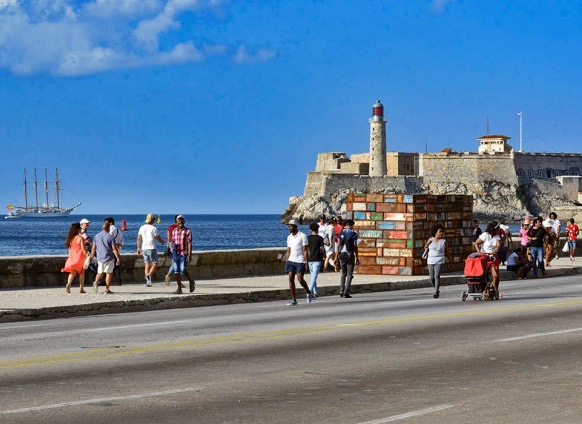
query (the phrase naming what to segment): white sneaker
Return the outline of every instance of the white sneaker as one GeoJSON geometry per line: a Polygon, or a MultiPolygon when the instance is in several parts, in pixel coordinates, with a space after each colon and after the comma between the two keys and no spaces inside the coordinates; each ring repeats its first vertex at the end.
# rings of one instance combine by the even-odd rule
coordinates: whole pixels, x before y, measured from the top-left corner
{"type": "Polygon", "coordinates": [[[165,277],[165,284],[168,286],[170,286],[170,276],[168,273],[165,277]]]}
{"type": "Polygon", "coordinates": [[[146,275],[145,279],[146,281],[146,287],[152,287],[152,282],[151,275],[146,275]]]}
{"type": "Polygon", "coordinates": [[[313,299],[313,296],[311,294],[307,294],[307,303],[312,303],[313,299]]]}

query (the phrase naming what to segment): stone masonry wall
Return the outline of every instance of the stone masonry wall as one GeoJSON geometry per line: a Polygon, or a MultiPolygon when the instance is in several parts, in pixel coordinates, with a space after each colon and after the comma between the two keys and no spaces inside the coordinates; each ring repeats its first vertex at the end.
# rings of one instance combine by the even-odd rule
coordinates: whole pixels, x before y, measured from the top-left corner
{"type": "Polygon", "coordinates": [[[570,154],[566,153],[515,153],[515,164],[516,172],[520,184],[528,183],[533,179],[555,180],[557,176],[565,175],[574,176],[582,176],[582,155],[575,153],[570,154]]]}
{"type": "Polygon", "coordinates": [[[422,154],[419,161],[422,172],[421,176],[428,178],[434,183],[439,182],[445,183],[456,182],[462,182],[469,185],[478,185],[488,181],[499,181],[511,185],[517,185],[517,179],[514,164],[510,155],[480,155],[472,153],[453,153],[448,155],[442,154],[422,154]]]}

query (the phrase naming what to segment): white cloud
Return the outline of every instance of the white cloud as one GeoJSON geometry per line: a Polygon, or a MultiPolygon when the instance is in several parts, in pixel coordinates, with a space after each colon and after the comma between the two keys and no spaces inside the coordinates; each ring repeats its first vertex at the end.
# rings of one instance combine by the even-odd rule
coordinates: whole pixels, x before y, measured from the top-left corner
{"type": "Polygon", "coordinates": [[[237,48],[206,42],[199,47],[194,40],[182,37],[171,43],[172,36],[164,38],[164,48],[160,48],[160,36],[181,27],[184,12],[202,13],[219,11],[229,0],[91,0],[81,2],[77,0],[0,0],[0,67],[9,69],[14,73],[23,75],[48,74],[63,76],[85,75],[129,68],[203,62],[208,56],[223,56],[234,49],[236,53],[232,59],[236,63],[259,63],[274,59],[275,52],[264,49],[252,50],[244,46],[237,48]]]}
{"type": "Polygon", "coordinates": [[[449,4],[454,2],[457,0],[433,0],[431,5],[431,9],[437,14],[439,14],[443,13],[449,4]]]}

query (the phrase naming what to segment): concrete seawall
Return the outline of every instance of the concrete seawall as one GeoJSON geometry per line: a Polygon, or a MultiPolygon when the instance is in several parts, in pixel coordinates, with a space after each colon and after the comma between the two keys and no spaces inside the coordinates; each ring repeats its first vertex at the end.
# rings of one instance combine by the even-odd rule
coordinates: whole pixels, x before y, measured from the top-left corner
{"type": "MultiPolygon", "coordinates": [[[[194,278],[208,279],[280,274],[284,273],[284,264],[282,260],[286,248],[265,248],[261,249],[210,251],[193,252],[192,259],[189,269],[194,278]]],[[[65,286],[68,274],[60,272],[65,263],[67,255],[60,256],[34,256],[0,257],[0,289],[15,288],[65,286]]],[[[121,254],[122,282],[140,282],[144,280],[144,263],[141,255],[133,254],[121,254]]],[[[158,268],[154,280],[162,281],[171,264],[171,257],[159,256],[158,268]]],[[[88,280],[92,282],[93,274],[88,272],[88,280]]]]}

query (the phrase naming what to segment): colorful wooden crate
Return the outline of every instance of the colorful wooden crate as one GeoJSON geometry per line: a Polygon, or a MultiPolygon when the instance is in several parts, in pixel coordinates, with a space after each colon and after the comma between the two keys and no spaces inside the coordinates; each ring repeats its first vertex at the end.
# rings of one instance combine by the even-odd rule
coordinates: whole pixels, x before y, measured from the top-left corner
{"type": "Polygon", "coordinates": [[[346,218],[354,219],[359,238],[360,265],[359,274],[420,275],[429,273],[425,262],[422,258],[425,242],[430,236],[430,228],[437,223],[442,223],[445,228],[445,236],[449,253],[453,261],[451,269],[455,271],[463,270],[464,260],[472,251],[471,234],[473,206],[473,196],[457,195],[427,195],[375,194],[348,194],[346,218]]]}

